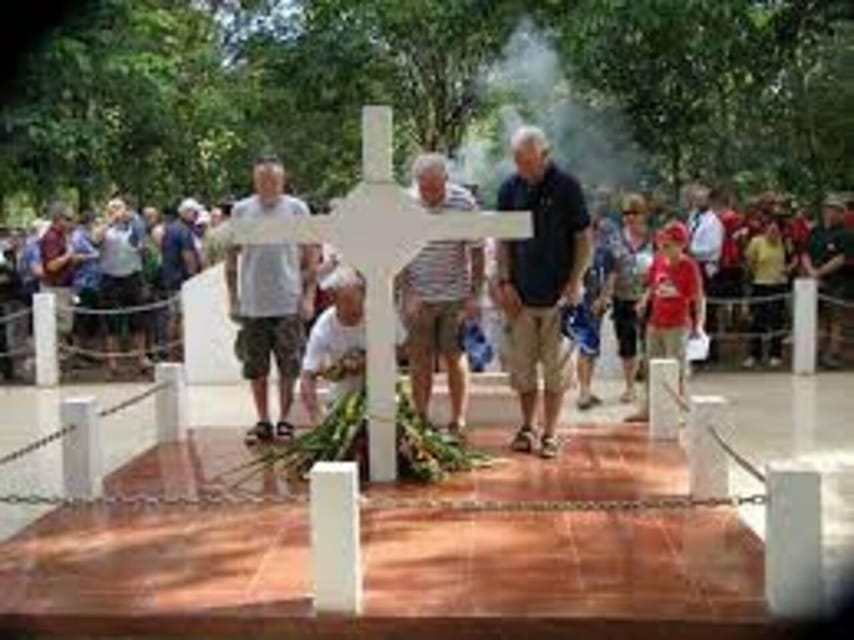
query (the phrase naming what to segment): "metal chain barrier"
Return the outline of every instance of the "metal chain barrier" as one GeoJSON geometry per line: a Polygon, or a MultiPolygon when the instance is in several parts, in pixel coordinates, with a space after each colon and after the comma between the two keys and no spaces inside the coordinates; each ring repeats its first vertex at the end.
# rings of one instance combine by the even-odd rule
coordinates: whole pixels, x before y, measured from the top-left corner
{"type": "Polygon", "coordinates": [[[820,301],[829,304],[849,309],[854,309],[854,301],[850,301],[845,299],[836,297],[821,293],[819,292],[818,297],[820,301]]]}
{"type": "Polygon", "coordinates": [[[180,302],[180,296],[175,296],[170,298],[142,305],[123,307],[112,309],[101,309],[89,307],[72,306],[68,306],[57,304],[56,309],[61,312],[83,315],[102,316],[116,316],[137,314],[149,312],[170,307],[180,302]]]}
{"type": "Polygon", "coordinates": [[[33,346],[29,346],[7,351],[0,352],[0,358],[17,358],[29,356],[34,356],[35,352],[33,346]]]}
{"type": "Polygon", "coordinates": [[[436,510],[456,512],[498,512],[521,513],[576,512],[626,512],[676,510],[690,510],[704,508],[739,507],[745,505],[763,505],[767,503],[767,498],[763,493],[754,495],[713,498],[694,498],[690,496],[666,496],[619,500],[578,500],[532,501],[454,500],[407,498],[382,498],[362,497],[361,502],[362,507],[368,510],[436,510]]]}
{"type": "Polygon", "coordinates": [[[0,467],[22,458],[30,453],[42,448],[55,441],[64,437],[76,429],[76,425],[68,425],[15,451],[5,455],[0,460],[0,467]]]}
{"type": "Polygon", "coordinates": [[[96,359],[132,359],[154,353],[164,353],[182,345],[184,340],[176,340],[144,350],[135,350],[124,352],[108,352],[91,350],[75,346],[63,344],[59,345],[59,351],[63,353],[74,355],[80,355],[96,359]]]}
{"type": "Polygon", "coordinates": [[[0,317],[0,324],[7,324],[17,319],[30,316],[32,313],[32,309],[28,307],[23,309],[10,313],[0,317]]]}
{"type": "Polygon", "coordinates": [[[792,333],[792,328],[774,331],[758,332],[716,332],[707,334],[709,337],[720,340],[725,339],[737,340],[742,339],[765,338],[769,339],[776,338],[784,338],[788,336],[792,333]]]}
{"type": "Polygon", "coordinates": [[[98,412],[98,417],[103,418],[110,416],[138,403],[166,388],[170,386],[171,382],[165,381],[154,385],[145,390],[126,399],[108,408],[103,409],[98,412]]]}
{"type": "MultiPolygon", "coordinates": [[[[465,500],[376,497],[363,496],[359,498],[360,508],[369,511],[413,510],[430,511],[495,513],[616,512],[664,511],[724,508],[735,508],[746,505],[766,505],[768,497],[763,494],[715,498],[695,498],[688,496],[665,496],[620,500],[564,500],[542,501],[465,500]]],[[[167,507],[196,507],[262,505],[307,505],[310,500],[308,494],[270,495],[254,495],[227,493],[212,493],[195,496],[176,496],[141,494],[121,494],[96,497],[69,497],[56,495],[16,494],[0,495],[0,503],[37,506],[44,505],[78,507],[119,506],[160,508],[167,507]]]]}
{"type": "Polygon", "coordinates": [[[710,426],[708,430],[719,446],[745,471],[750,475],[763,484],[766,484],[766,476],[758,468],[739,453],[723,438],[715,428],[710,426]]]}
{"type": "Polygon", "coordinates": [[[176,496],[145,494],[120,494],[92,497],[73,497],[57,495],[23,494],[0,494],[0,504],[65,507],[108,507],[112,506],[166,508],[171,507],[213,507],[253,505],[257,506],[266,505],[308,504],[308,495],[253,495],[226,493],[212,493],[195,496],[176,496]]]}
{"type": "Polygon", "coordinates": [[[793,294],[789,292],[783,293],[762,296],[747,296],[739,298],[715,297],[705,297],[706,304],[717,305],[744,305],[742,304],[752,305],[778,301],[787,301],[793,299],[793,294]]]}
{"type": "Polygon", "coordinates": [[[690,410],[690,403],[684,399],[681,394],[677,391],[669,383],[664,383],[663,386],[670,397],[677,405],[682,413],[688,413],[690,410]]]}

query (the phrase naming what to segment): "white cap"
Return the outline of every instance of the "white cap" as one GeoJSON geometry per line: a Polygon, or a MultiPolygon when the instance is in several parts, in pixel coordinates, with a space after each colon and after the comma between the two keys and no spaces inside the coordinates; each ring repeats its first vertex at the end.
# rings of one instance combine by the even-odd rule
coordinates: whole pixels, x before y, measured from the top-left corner
{"type": "Polygon", "coordinates": [[[327,276],[319,283],[320,288],[325,291],[329,291],[341,289],[347,287],[358,286],[363,283],[356,270],[349,266],[345,265],[339,265],[327,276]]]}
{"type": "Polygon", "coordinates": [[[187,198],[182,201],[178,207],[179,214],[182,214],[188,211],[193,211],[200,212],[204,210],[204,207],[196,200],[192,198],[187,198]]]}

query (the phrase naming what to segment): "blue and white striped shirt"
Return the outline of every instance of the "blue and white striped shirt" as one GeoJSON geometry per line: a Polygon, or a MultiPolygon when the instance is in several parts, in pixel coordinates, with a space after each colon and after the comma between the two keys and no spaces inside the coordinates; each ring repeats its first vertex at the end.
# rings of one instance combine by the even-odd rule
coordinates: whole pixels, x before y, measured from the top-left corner
{"type": "MultiPolygon", "coordinates": [[[[471,284],[472,280],[469,250],[474,247],[483,247],[482,241],[469,241],[449,240],[431,242],[421,250],[405,269],[405,278],[409,287],[417,297],[426,302],[440,302],[465,300],[471,293],[471,284]]],[[[444,209],[460,211],[478,211],[478,206],[474,197],[467,189],[448,182],[444,209]]],[[[415,199],[419,198],[416,186],[414,193],[415,199]]]]}

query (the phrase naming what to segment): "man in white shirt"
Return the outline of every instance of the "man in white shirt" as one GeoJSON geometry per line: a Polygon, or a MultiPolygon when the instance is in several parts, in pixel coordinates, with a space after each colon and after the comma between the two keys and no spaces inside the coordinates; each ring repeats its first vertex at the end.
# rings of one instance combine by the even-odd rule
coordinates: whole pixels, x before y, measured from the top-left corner
{"type": "Polygon", "coordinates": [[[324,412],[318,399],[317,388],[317,379],[324,376],[330,383],[330,404],[352,392],[360,389],[364,383],[366,340],[364,316],[364,302],[365,282],[353,268],[341,265],[321,282],[321,288],[332,293],[334,304],[323,312],[312,327],[302,365],[301,386],[302,400],[309,414],[312,426],[316,426],[323,420],[324,412]]]}
{"type": "MultiPolygon", "coordinates": [[[[689,216],[688,225],[690,236],[689,252],[699,265],[702,276],[705,295],[713,297],[717,295],[717,276],[720,270],[720,263],[725,234],[724,226],[718,213],[710,207],[710,190],[704,186],[700,186],[693,193],[693,203],[694,207],[689,216]]],[[[706,309],[705,317],[706,321],[705,330],[707,334],[714,334],[718,328],[718,308],[706,309]]],[[[717,340],[712,340],[708,361],[713,362],[718,360],[717,340]]]]}
{"type": "MultiPolygon", "coordinates": [[[[243,375],[251,384],[258,423],[247,432],[245,439],[247,446],[273,440],[275,436],[292,437],[294,429],[288,420],[292,402],[294,381],[300,373],[305,341],[304,322],[313,315],[317,261],[316,251],[309,245],[287,244],[230,247],[225,266],[230,316],[240,322],[243,345],[243,375]],[[280,421],[274,427],[270,419],[268,392],[271,357],[275,359],[279,374],[280,421]]],[[[263,156],[256,161],[253,171],[255,194],[234,204],[231,217],[236,220],[260,220],[309,215],[309,209],[303,201],[284,193],[285,173],[281,162],[273,156],[263,156]]]]}

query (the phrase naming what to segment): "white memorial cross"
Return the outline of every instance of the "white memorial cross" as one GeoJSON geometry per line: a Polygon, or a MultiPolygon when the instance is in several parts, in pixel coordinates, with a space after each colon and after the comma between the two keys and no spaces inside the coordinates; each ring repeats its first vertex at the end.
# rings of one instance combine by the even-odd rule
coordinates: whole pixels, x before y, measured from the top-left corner
{"type": "Polygon", "coordinates": [[[231,240],[237,245],[265,245],[289,242],[332,245],[343,255],[343,259],[362,273],[367,283],[365,310],[366,321],[370,475],[371,481],[388,482],[397,478],[396,413],[395,388],[397,377],[395,345],[396,321],[393,290],[395,276],[427,242],[438,240],[471,240],[484,238],[515,239],[530,237],[532,226],[530,212],[465,212],[443,211],[441,215],[430,214],[394,181],[392,169],[392,112],[390,107],[370,106],[363,109],[363,180],[335,208],[331,215],[230,223],[231,240]]]}

